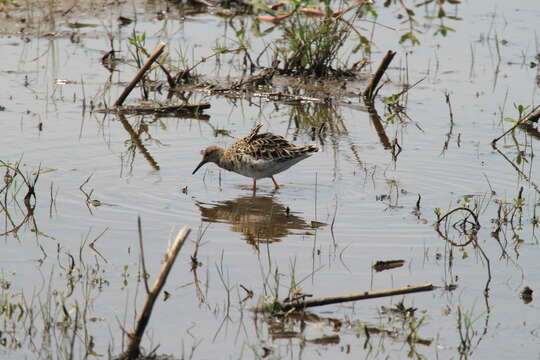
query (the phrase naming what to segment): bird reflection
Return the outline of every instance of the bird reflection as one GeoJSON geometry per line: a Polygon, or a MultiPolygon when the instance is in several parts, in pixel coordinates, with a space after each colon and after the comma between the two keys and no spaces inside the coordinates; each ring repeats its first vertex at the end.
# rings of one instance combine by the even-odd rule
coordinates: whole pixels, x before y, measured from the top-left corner
{"type": "Polygon", "coordinates": [[[257,247],[261,243],[271,243],[279,241],[284,237],[288,235],[314,235],[314,229],[320,226],[321,223],[308,224],[305,220],[291,212],[289,208],[276,201],[273,196],[244,196],[233,200],[229,200],[212,204],[197,202],[196,204],[199,208],[201,212],[201,219],[206,222],[229,223],[233,231],[242,233],[244,239],[251,245],[257,247]]]}

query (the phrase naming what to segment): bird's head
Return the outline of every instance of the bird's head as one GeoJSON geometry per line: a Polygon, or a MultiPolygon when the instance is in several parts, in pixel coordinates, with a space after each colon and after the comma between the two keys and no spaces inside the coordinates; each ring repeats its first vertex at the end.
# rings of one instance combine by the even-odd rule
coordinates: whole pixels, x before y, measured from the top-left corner
{"type": "Polygon", "coordinates": [[[224,150],[224,149],[218,146],[210,146],[205,149],[201,151],[203,158],[193,172],[192,175],[196,173],[199,169],[201,167],[205,164],[209,162],[212,162],[218,164],[221,156],[224,150]]]}

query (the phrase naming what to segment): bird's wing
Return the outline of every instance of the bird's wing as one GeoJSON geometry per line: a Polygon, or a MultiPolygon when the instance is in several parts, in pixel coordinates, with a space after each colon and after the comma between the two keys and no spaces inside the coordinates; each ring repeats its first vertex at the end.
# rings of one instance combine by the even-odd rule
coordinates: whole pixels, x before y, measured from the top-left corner
{"type": "Polygon", "coordinates": [[[270,133],[266,133],[262,134],[258,134],[251,138],[250,143],[245,146],[243,150],[243,153],[257,159],[283,161],[299,156],[302,153],[298,150],[302,149],[292,144],[283,137],[270,133]]]}

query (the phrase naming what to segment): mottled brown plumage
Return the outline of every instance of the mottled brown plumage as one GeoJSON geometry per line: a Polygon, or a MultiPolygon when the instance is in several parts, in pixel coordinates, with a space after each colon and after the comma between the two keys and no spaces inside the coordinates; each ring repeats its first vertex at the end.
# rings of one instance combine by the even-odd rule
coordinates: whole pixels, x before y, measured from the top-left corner
{"type": "Polygon", "coordinates": [[[280,187],[272,176],[287,169],[298,162],[308,157],[319,150],[315,145],[301,146],[297,146],[291,143],[281,136],[270,133],[259,134],[259,130],[263,126],[260,124],[253,129],[249,135],[233,144],[225,149],[218,146],[210,146],[202,151],[203,156],[202,160],[193,172],[193,175],[205,163],[212,162],[224,169],[249,177],[253,178],[253,189],[256,189],[256,180],[261,178],[270,177],[274,183],[276,190],[280,187]]]}

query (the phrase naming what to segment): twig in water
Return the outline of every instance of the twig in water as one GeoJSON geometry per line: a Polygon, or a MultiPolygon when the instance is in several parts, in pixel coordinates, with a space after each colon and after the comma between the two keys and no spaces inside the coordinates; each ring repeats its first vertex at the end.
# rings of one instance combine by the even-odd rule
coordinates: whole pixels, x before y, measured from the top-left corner
{"type": "Polygon", "coordinates": [[[372,267],[375,271],[379,272],[390,269],[401,267],[405,264],[405,260],[399,259],[401,260],[392,260],[384,261],[380,260],[375,263],[372,267]]]}
{"type": "Polygon", "coordinates": [[[453,120],[453,114],[450,99],[450,95],[446,90],[444,94],[445,96],[445,101],[448,105],[449,110],[450,122],[450,127],[448,132],[446,135],[446,139],[443,145],[443,149],[442,150],[441,155],[445,153],[448,149],[449,144],[452,136],[453,134],[454,121],[453,120]]]}
{"type": "Polygon", "coordinates": [[[148,277],[149,275],[146,269],[144,251],[143,244],[142,229],[141,220],[140,216],[138,216],[137,221],[138,230],[138,234],[140,250],[141,262],[143,273],[143,278],[146,291],[147,295],[150,293],[148,282],[148,277]]]}
{"type": "MultiPolygon", "coordinates": [[[[431,284],[424,284],[426,285],[412,286],[395,289],[380,291],[369,292],[367,291],[348,295],[319,298],[297,302],[281,304],[281,310],[285,312],[294,309],[303,309],[309,307],[321,306],[346,302],[397,295],[413,293],[417,292],[430,291],[436,288],[431,284]]],[[[264,306],[255,308],[255,311],[264,311],[264,306]]]]}
{"type": "Polygon", "coordinates": [[[336,195],[335,202],[335,209],[330,229],[334,246],[336,246],[335,238],[334,233],[334,226],[336,218],[338,205],[338,200],[336,195]]]}
{"type": "Polygon", "coordinates": [[[141,79],[151,66],[159,57],[162,53],[166,45],[166,44],[162,42],[158,44],[158,45],[150,55],[145,63],[126,87],[116,101],[114,105],[118,107],[122,105],[124,101],[136,85],[141,79]]]}
{"type": "Polygon", "coordinates": [[[444,94],[445,96],[445,100],[448,105],[450,118],[450,121],[452,125],[454,124],[453,117],[453,113],[451,104],[450,99],[450,95],[446,90],[444,94]]]}
{"type": "Polygon", "coordinates": [[[492,140],[491,144],[494,149],[496,148],[496,142],[511,132],[517,127],[522,124],[526,122],[533,122],[537,121],[540,117],[540,106],[537,107],[537,108],[532,111],[526,116],[518,121],[509,129],[501,135],[498,137],[492,140]]]}
{"type": "MultiPolygon", "coordinates": [[[[109,228],[107,227],[92,241],[91,240],[90,244],[87,246],[91,249],[96,253],[107,263],[108,263],[107,259],[96,249],[95,244],[104,234],[109,228]]],[[[82,262],[82,257],[81,260],[82,262]]],[[[86,243],[86,240],[85,241],[86,243]]]]}
{"type": "Polygon", "coordinates": [[[466,207],[459,207],[453,209],[441,217],[437,220],[437,225],[438,227],[440,223],[450,215],[458,211],[465,211],[472,215],[476,224],[477,228],[480,228],[480,223],[478,219],[478,216],[470,209],[466,207]]]}
{"type": "Polygon", "coordinates": [[[363,95],[365,99],[369,102],[373,102],[373,95],[376,88],[383,75],[387,69],[396,53],[395,51],[389,50],[386,54],[378,68],[373,77],[368,84],[362,95],[363,95]]]}
{"type": "Polygon", "coordinates": [[[436,231],[444,240],[448,241],[451,245],[459,247],[465,247],[474,242],[476,238],[476,234],[478,230],[479,230],[481,226],[477,215],[470,209],[466,207],[459,207],[451,210],[442,216],[438,217],[436,224],[436,231]],[[446,235],[441,232],[440,228],[440,224],[452,214],[458,211],[465,211],[469,213],[473,217],[474,221],[473,229],[474,231],[474,236],[469,236],[469,239],[464,243],[460,244],[450,239],[446,235]]]}

